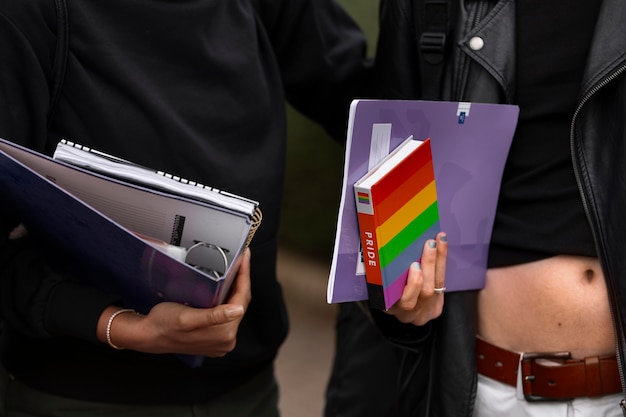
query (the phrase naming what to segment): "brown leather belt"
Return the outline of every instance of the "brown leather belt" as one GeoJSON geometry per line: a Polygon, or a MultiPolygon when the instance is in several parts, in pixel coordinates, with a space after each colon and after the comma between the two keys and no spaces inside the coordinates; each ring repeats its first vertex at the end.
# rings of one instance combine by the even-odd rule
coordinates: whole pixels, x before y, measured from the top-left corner
{"type": "Polygon", "coordinates": [[[549,400],[566,400],[578,397],[591,397],[617,393],[622,391],[616,356],[612,355],[597,357],[589,357],[582,360],[576,360],[570,359],[570,352],[546,353],[519,353],[503,349],[486,342],[480,338],[476,338],[476,351],[478,372],[485,376],[515,387],[517,386],[517,375],[521,357],[522,384],[525,397],[528,401],[549,400]]]}

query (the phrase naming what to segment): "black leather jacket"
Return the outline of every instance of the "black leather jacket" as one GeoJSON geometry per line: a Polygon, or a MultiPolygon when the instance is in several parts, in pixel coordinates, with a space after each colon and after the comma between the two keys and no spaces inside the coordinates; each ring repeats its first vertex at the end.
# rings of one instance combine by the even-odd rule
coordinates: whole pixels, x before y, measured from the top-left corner
{"type": "MultiPolygon", "coordinates": [[[[576,176],[586,212],[590,222],[597,251],[606,279],[616,332],[618,360],[623,387],[626,358],[625,322],[626,316],[626,168],[622,168],[626,160],[626,25],[626,2],[622,0],[603,0],[588,63],[581,88],[579,103],[571,124],[571,152],[576,176]]],[[[381,8],[381,28],[377,60],[383,97],[424,98],[462,101],[512,103],[515,91],[515,0],[486,1],[452,0],[452,13],[456,17],[448,35],[445,72],[442,83],[434,94],[424,89],[420,73],[422,64],[418,58],[413,8],[417,1],[407,0],[383,1],[381,8]],[[481,50],[472,50],[469,40],[479,36],[485,43],[481,50]]],[[[475,398],[477,376],[474,358],[476,292],[447,293],[444,314],[431,325],[421,329],[422,339],[409,345],[421,355],[420,366],[425,367],[424,378],[416,386],[421,387],[420,415],[435,416],[471,416],[475,398]]],[[[382,327],[391,338],[399,336],[382,327]]]]}

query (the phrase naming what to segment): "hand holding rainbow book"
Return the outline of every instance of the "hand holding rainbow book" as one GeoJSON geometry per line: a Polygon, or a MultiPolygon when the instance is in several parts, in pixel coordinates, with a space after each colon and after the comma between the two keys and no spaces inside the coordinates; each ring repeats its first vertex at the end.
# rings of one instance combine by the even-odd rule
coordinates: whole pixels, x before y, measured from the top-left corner
{"type": "Polygon", "coordinates": [[[407,279],[409,267],[423,247],[427,239],[434,238],[440,229],[435,178],[433,169],[430,139],[419,141],[410,137],[354,184],[356,206],[363,253],[368,294],[370,307],[387,310],[401,297],[407,279]]]}

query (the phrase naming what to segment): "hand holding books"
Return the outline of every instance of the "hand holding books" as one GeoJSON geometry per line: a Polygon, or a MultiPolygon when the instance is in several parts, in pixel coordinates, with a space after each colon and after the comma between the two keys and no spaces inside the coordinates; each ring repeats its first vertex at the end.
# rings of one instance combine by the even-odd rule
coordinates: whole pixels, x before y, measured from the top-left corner
{"type": "Polygon", "coordinates": [[[179,354],[193,365],[199,364],[203,357],[220,357],[232,350],[236,342],[237,330],[251,299],[250,278],[249,249],[245,249],[239,270],[228,297],[223,304],[207,309],[192,308],[179,303],[166,302],[158,303],[145,314],[120,314],[134,310],[113,306],[107,307],[101,316],[97,330],[98,339],[120,350],[127,349],[155,354],[168,353],[179,354]]]}
{"type": "Polygon", "coordinates": [[[430,239],[425,242],[419,261],[412,262],[408,270],[406,284],[398,301],[388,309],[387,313],[394,316],[402,323],[410,323],[417,326],[421,326],[441,315],[444,303],[444,289],[446,285],[446,266],[448,255],[447,235],[443,232],[439,232],[435,239],[430,239]]]}
{"type": "MultiPolygon", "coordinates": [[[[64,260],[62,272],[79,277],[94,287],[120,296],[125,306],[140,312],[141,316],[124,314],[111,318],[121,307],[111,306],[101,316],[98,329],[99,338],[106,343],[107,327],[122,346],[145,352],[162,352],[199,355],[219,356],[232,347],[239,323],[250,300],[248,246],[261,219],[257,202],[206,187],[200,187],[187,184],[178,193],[122,180],[117,175],[107,176],[64,163],[0,138],[0,188],[7,197],[5,209],[24,224],[10,233],[14,239],[30,234],[48,248],[50,257],[64,260]],[[193,343],[176,339],[177,334],[192,336],[193,343]],[[123,324],[131,320],[143,322],[140,328],[123,324]],[[220,326],[220,332],[206,332],[213,326],[220,326]],[[128,332],[127,337],[120,338],[119,330],[128,332]]],[[[201,356],[182,359],[193,367],[201,363],[201,356]]],[[[161,183],[169,184],[177,180],[161,176],[161,183]]]]}
{"type": "Polygon", "coordinates": [[[430,139],[419,141],[410,137],[354,184],[355,199],[370,307],[387,310],[400,299],[407,281],[410,264],[419,257],[426,240],[434,238],[440,229],[436,187],[432,159],[430,139]]]}

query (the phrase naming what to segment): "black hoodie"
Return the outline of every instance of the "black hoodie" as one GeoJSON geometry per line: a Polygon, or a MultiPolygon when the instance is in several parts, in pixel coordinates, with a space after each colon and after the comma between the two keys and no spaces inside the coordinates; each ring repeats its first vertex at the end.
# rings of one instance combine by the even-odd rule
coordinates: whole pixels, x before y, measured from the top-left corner
{"type": "Polygon", "coordinates": [[[287,333],[288,323],[280,289],[275,276],[276,240],[283,181],[286,133],[285,100],[312,119],[321,123],[334,137],[342,138],[350,99],[363,88],[368,68],[364,35],[349,16],[332,0],[69,0],[69,56],[59,103],[51,124],[47,125],[56,37],[56,15],[53,0],[0,0],[0,137],[48,153],[61,137],[152,167],[260,201],[265,218],[252,243],[252,301],[241,325],[236,350],[220,359],[207,359],[201,368],[191,369],[175,357],[114,350],[96,341],[95,326],[103,307],[116,301],[118,295],[102,293],[63,273],[63,259],[53,268],[35,239],[9,242],[4,238],[19,219],[1,213],[2,237],[0,252],[0,311],[6,327],[2,340],[2,361],[9,371],[34,388],[58,395],[101,402],[148,403],[173,403],[205,401],[240,384],[272,361],[287,333]]]}

